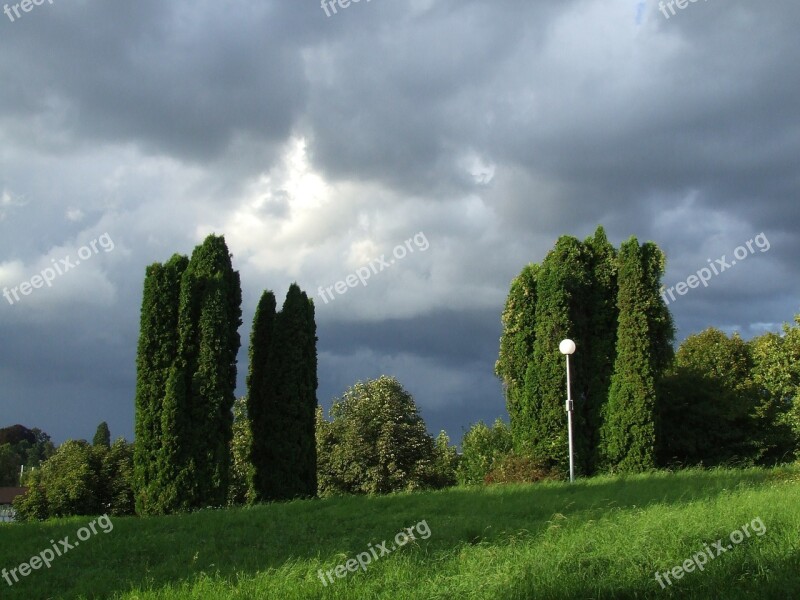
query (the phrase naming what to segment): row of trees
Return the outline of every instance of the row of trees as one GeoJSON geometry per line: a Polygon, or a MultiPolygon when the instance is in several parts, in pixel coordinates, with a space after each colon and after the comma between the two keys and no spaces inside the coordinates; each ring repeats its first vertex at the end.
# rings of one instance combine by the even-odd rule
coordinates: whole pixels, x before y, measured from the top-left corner
{"type": "Polygon", "coordinates": [[[274,293],[266,290],[258,303],[251,336],[247,410],[241,413],[246,421],[241,425],[250,431],[245,463],[231,463],[233,420],[242,295],[238,271],[234,270],[224,237],[211,235],[193,251],[191,258],[175,254],[166,264],[156,263],[146,268],[137,361],[136,432],[134,483],[138,514],[160,514],[226,504],[231,496],[259,501],[315,496],[317,491],[314,421],[317,383],[316,327],[313,302],[293,283],[281,311],[277,312],[274,293]],[[231,485],[230,476],[244,469],[249,483],[231,485]]]}
{"type": "MultiPolygon", "coordinates": [[[[782,336],[771,332],[745,343],[736,333],[731,337],[713,328],[687,338],[678,349],[676,357],[657,386],[656,423],[656,461],[659,466],[750,464],[791,460],[800,439],[800,315],[793,326],[786,325],[782,336]]],[[[335,401],[327,421],[317,407],[315,430],[319,495],[374,494],[487,483],[526,482],[558,477],[560,472],[532,456],[514,451],[512,430],[499,418],[491,428],[479,422],[463,434],[460,456],[443,431],[435,440],[428,433],[412,397],[394,378],[384,377],[356,384],[335,401]]],[[[36,472],[27,475],[31,493],[17,501],[21,519],[30,519],[91,513],[101,510],[121,515],[133,512],[132,447],[121,439],[109,446],[110,434],[104,423],[99,426],[92,445],[82,441],[65,443],[36,472]]],[[[247,397],[235,402],[229,504],[255,503],[252,451],[254,445],[247,397]]]]}
{"type": "Polygon", "coordinates": [[[572,386],[575,403],[575,446],[578,469],[587,475],[600,471],[639,471],[672,464],[718,464],[726,460],[763,464],[792,458],[798,440],[798,328],[787,327],[783,335],[767,334],[748,343],[713,329],[688,338],[675,356],[673,349],[674,325],[660,292],[666,257],[655,244],[629,239],[617,250],[608,241],[602,227],[584,242],[563,235],[541,264],[527,265],[512,284],[502,317],[503,329],[495,372],[503,381],[511,424],[512,448],[518,457],[527,457],[546,470],[565,471],[568,459],[564,409],[566,381],[563,356],[557,351],[560,340],[571,337],[578,344],[572,386]]]}

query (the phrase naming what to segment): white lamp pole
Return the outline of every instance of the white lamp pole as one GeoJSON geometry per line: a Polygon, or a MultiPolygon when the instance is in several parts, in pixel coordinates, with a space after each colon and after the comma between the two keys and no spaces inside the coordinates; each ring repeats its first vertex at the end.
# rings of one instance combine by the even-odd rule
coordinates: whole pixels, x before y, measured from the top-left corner
{"type": "Polygon", "coordinates": [[[574,482],[574,466],[573,443],[573,429],[572,418],[574,406],[571,396],[570,367],[570,355],[574,353],[576,349],[575,343],[570,339],[565,339],[560,343],[559,348],[560,352],[566,356],[567,382],[567,391],[566,410],[568,417],[568,432],[569,452],[570,474],[570,482],[574,482]]]}

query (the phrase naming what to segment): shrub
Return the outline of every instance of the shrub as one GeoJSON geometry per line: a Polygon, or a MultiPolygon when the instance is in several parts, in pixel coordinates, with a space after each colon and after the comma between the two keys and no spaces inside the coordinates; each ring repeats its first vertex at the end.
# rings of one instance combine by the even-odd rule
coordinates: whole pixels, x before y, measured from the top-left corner
{"type": "Polygon", "coordinates": [[[473,425],[465,434],[462,440],[462,455],[457,471],[457,480],[460,485],[476,485],[484,483],[485,478],[495,465],[496,462],[510,453],[512,448],[512,434],[508,426],[498,418],[491,429],[482,422],[473,425]]]}
{"type": "Polygon", "coordinates": [[[543,461],[528,456],[511,453],[498,460],[494,466],[485,477],[485,484],[532,483],[545,480],[553,481],[563,479],[563,475],[557,470],[546,465],[543,461]]]}
{"type": "Polygon", "coordinates": [[[394,378],[383,376],[376,380],[356,383],[330,410],[332,421],[326,421],[318,408],[316,422],[319,492],[322,496],[340,493],[365,494],[384,494],[399,491],[411,491],[435,486],[437,482],[435,465],[436,455],[435,443],[429,434],[412,398],[394,378]]]}
{"type": "Polygon", "coordinates": [[[131,445],[127,444],[124,439],[119,439],[109,448],[102,446],[91,446],[84,441],[67,441],[26,480],[29,490],[26,495],[16,499],[14,504],[19,520],[26,521],[80,515],[94,515],[108,512],[113,515],[133,514],[134,498],[131,483],[133,466],[131,445]]]}
{"type": "Polygon", "coordinates": [[[450,445],[450,440],[445,431],[441,431],[435,441],[435,452],[433,470],[434,481],[432,483],[433,487],[438,488],[443,488],[457,485],[457,471],[460,460],[456,448],[450,445]]]}

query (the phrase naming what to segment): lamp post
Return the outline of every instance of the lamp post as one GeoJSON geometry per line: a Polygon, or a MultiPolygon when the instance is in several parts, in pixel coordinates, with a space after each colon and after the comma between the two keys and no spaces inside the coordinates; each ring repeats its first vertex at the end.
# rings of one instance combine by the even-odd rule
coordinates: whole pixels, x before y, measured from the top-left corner
{"type": "Polygon", "coordinates": [[[576,351],[576,344],[570,339],[564,339],[559,346],[560,352],[566,356],[567,390],[566,410],[568,417],[568,432],[569,452],[570,474],[570,482],[574,482],[574,468],[573,445],[573,428],[572,419],[574,407],[573,401],[571,397],[570,372],[570,356],[576,351]]]}

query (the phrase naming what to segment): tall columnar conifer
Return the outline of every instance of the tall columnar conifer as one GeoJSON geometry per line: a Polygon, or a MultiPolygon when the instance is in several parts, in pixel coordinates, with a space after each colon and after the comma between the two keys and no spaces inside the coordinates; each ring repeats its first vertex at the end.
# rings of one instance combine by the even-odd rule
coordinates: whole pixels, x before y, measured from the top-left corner
{"type": "Polygon", "coordinates": [[[252,475],[252,487],[256,499],[262,500],[269,497],[270,470],[274,461],[274,455],[277,449],[273,443],[277,414],[275,401],[273,351],[276,314],[276,300],[272,291],[265,291],[262,295],[255,313],[251,334],[249,357],[250,362],[247,383],[247,411],[252,432],[252,445],[250,451],[250,460],[253,466],[252,475]]]}
{"type": "Polygon", "coordinates": [[[238,272],[233,270],[231,258],[223,237],[211,235],[195,249],[181,282],[178,323],[179,342],[177,355],[171,370],[161,417],[162,445],[159,462],[162,480],[160,505],[163,511],[186,510],[210,505],[221,506],[226,502],[230,458],[229,447],[232,434],[232,410],[236,380],[236,357],[240,343],[238,328],[241,323],[241,290],[238,272]]]}
{"type": "Polygon", "coordinates": [[[617,252],[608,240],[603,228],[599,226],[594,235],[584,242],[590,253],[591,284],[587,301],[588,325],[587,342],[580,351],[580,355],[586,358],[580,362],[586,370],[586,388],[578,395],[582,400],[577,407],[582,411],[586,429],[586,439],[589,450],[583,458],[582,467],[588,473],[593,473],[597,469],[599,461],[599,441],[601,422],[601,408],[607,399],[616,356],[616,339],[618,322],[617,295],[617,252]]]}
{"type": "Polygon", "coordinates": [[[495,373],[502,380],[505,390],[507,409],[510,415],[512,435],[519,447],[523,446],[528,434],[531,407],[524,394],[525,375],[532,357],[535,338],[536,282],[539,264],[528,264],[512,282],[502,317],[503,330],[500,342],[500,354],[495,366],[495,373]]]}
{"type": "Polygon", "coordinates": [[[253,432],[254,482],[258,500],[280,500],[315,496],[317,492],[315,424],[317,377],[316,329],[313,303],[295,283],[291,285],[281,311],[274,315],[274,300],[265,295],[262,300],[254,327],[251,354],[255,362],[251,368],[249,387],[253,432]]]}
{"type": "MultiPolygon", "coordinates": [[[[528,406],[527,433],[522,440],[515,438],[515,451],[529,452],[536,458],[554,467],[564,470],[568,467],[568,450],[565,409],[566,389],[565,358],[559,351],[559,342],[566,338],[572,338],[581,349],[587,340],[587,315],[585,305],[590,285],[590,256],[582,243],[573,237],[562,236],[544,260],[537,274],[535,325],[535,338],[532,361],[526,371],[524,395],[528,406]]],[[[588,453],[581,410],[574,413],[575,449],[579,461],[588,453]]],[[[574,360],[573,390],[585,389],[586,373],[579,360],[574,360]]],[[[581,359],[577,353],[572,359],[581,359]]]]}
{"type": "Polygon", "coordinates": [[[603,412],[600,455],[603,466],[611,471],[640,472],[655,467],[656,434],[655,421],[656,385],[670,359],[673,330],[671,319],[658,292],[665,262],[662,252],[651,242],[640,247],[637,238],[633,237],[622,245],[619,253],[618,292],[619,325],[617,333],[617,352],[608,400],[603,412]]]}
{"type": "Polygon", "coordinates": [[[181,277],[188,264],[188,257],[175,254],[166,264],[155,263],[146,268],[141,314],[140,332],[137,354],[137,371],[134,461],[134,482],[137,514],[150,514],[161,512],[158,506],[159,486],[162,480],[158,472],[159,455],[161,443],[161,415],[168,377],[178,349],[178,307],[181,277]]]}

